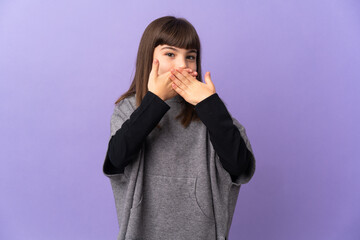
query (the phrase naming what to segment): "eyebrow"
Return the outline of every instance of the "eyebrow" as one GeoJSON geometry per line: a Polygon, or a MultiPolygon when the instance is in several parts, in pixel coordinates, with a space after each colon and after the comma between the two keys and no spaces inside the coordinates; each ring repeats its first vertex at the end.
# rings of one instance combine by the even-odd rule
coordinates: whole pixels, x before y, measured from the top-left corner
{"type": "MultiPolygon", "coordinates": [[[[168,49],[170,49],[177,52],[179,51],[175,48],[171,47],[164,47],[162,48],[161,49],[161,50],[168,49]]],[[[192,49],[187,51],[189,53],[193,53],[191,52],[197,53],[197,50],[196,49],[192,49]]]]}

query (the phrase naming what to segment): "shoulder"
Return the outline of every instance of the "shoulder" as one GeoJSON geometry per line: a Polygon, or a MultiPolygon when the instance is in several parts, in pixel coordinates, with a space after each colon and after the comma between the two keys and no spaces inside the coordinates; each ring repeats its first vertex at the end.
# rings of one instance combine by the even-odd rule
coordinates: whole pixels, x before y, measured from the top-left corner
{"type": "Polygon", "coordinates": [[[245,131],[245,128],[235,117],[231,116],[232,119],[235,126],[241,131],[245,131]]]}
{"type": "Polygon", "coordinates": [[[114,109],[114,113],[122,113],[126,114],[129,113],[131,114],[136,108],[136,101],[135,94],[132,95],[127,97],[123,99],[117,103],[115,104],[114,109]]]}

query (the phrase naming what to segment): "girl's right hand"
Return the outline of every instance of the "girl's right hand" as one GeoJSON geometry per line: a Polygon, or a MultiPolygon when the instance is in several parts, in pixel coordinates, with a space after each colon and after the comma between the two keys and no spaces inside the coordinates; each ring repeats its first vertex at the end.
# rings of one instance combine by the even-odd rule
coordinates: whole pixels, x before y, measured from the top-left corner
{"type": "MultiPolygon", "coordinates": [[[[159,97],[164,101],[165,101],[172,98],[178,94],[172,87],[172,80],[170,79],[171,73],[172,75],[171,71],[166,72],[160,75],[158,75],[159,65],[159,61],[156,59],[154,59],[149,77],[148,84],[148,90],[155,94],[159,97]]],[[[192,75],[196,78],[197,72],[193,72],[190,68],[185,69],[192,75]]]]}

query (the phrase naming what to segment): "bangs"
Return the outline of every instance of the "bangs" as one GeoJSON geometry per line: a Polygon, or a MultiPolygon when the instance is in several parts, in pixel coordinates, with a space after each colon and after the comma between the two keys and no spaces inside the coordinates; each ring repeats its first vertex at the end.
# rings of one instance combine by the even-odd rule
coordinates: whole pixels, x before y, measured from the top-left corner
{"type": "Polygon", "coordinates": [[[193,26],[185,20],[179,19],[175,19],[177,20],[171,21],[164,25],[162,30],[161,30],[159,35],[156,37],[155,46],[164,44],[180,48],[189,49],[195,49],[200,51],[200,43],[199,38],[193,26]]]}

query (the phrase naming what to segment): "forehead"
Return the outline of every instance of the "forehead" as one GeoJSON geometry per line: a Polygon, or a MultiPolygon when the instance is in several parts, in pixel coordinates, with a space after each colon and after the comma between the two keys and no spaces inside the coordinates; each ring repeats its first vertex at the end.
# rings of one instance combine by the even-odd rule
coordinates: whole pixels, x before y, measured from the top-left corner
{"type": "Polygon", "coordinates": [[[195,52],[196,54],[197,50],[195,49],[189,49],[179,48],[174,46],[163,44],[164,45],[160,45],[155,48],[158,48],[160,51],[171,50],[182,52],[195,52]]]}

